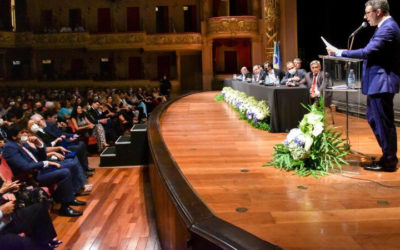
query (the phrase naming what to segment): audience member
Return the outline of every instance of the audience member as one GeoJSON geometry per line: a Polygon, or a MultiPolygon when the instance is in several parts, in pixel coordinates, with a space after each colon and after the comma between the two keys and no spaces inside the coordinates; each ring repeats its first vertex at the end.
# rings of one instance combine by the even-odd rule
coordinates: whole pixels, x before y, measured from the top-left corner
{"type": "Polygon", "coordinates": [[[36,137],[32,136],[27,138],[21,125],[17,124],[9,128],[8,133],[8,140],[4,147],[3,156],[12,170],[13,174],[17,177],[31,173],[36,170],[34,177],[41,185],[48,186],[57,185],[54,195],[54,200],[61,203],[61,207],[59,211],[60,215],[69,216],[78,216],[82,215],[82,212],[72,209],[69,205],[80,205],[83,203],[75,199],[74,194],[75,196],[72,180],[72,176],[70,170],[66,168],[61,168],[60,164],[46,159],[47,157],[45,145],[36,137]],[[26,148],[28,140],[37,147],[36,154],[34,154],[26,148]]]}

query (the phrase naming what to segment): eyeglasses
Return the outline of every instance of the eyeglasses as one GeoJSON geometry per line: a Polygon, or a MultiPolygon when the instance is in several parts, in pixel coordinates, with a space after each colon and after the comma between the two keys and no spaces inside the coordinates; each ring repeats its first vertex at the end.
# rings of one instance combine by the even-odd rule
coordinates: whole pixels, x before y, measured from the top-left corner
{"type": "Polygon", "coordinates": [[[369,11],[365,12],[365,16],[368,16],[370,13],[375,12],[377,11],[373,10],[371,11],[369,11]]]}

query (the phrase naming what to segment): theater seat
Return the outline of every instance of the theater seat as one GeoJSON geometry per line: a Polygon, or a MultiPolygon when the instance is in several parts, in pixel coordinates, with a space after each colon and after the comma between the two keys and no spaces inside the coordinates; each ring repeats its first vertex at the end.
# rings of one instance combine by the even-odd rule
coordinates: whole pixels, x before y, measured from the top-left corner
{"type": "MultiPolygon", "coordinates": [[[[13,181],[14,177],[14,176],[11,169],[6,161],[3,157],[0,157],[1,162],[0,167],[0,177],[5,181],[9,181],[9,182],[13,181]]],[[[52,187],[41,187],[50,197],[52,192],[53,191],[56,189],[57,185],[53,185],[52,187]],[[50,191],[51,189],[52,191],[50,191]]]]}

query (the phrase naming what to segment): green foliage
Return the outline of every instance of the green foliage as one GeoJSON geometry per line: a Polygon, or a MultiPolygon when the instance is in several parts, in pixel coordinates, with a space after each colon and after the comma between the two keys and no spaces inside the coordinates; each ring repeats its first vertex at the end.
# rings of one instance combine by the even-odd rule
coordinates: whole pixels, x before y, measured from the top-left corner
{"type": "Polygon", "coordinates": [[[224,97],[222,93],[220,93],[216,95],[214,99],[215,101],[219,102],[220,101],[224,101],[224,97]]]}
{"type": "Polygon", "coordinates": [[[293,157],[289,147],[283,144],[279,144],[274,147],[273,161],[267,163],[263,166],[271,166],[288,171],[294,171],[294,174],[302,176],[314,176],[315,178],[327,175],[330,170],[339,169],[340,171],[343,164],[348,164],[344,158],[348,153],[348,149],[343,139],[341,139],[342,134],[336,131],[334,127],[325,128],[321,131],[316,129],[321,123],[325,124],[326,115],[323,109],[323,100],[318,104],[320,105],[315,104],[306,108],[311,112],[303,118],[300,124],[300,128],[303,133],[312,137],[313,141],[307,158],[299,160],[295,160],[293,157]],[[321,117],[322,113],[322,119],[316,119],[321,117]]]}

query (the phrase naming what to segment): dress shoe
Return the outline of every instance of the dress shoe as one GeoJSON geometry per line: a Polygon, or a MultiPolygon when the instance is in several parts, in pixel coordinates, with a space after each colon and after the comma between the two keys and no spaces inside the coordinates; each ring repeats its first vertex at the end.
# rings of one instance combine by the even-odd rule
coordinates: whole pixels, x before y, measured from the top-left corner
{"type": "Polygon", "coordinates": [[[94,172],[95,170],[95,168],[88,167],[86,170],[88,172],[94,172]]]}
{"type": "Polygon", "coordinates": [[[76,199],[74,200],[73,201],[69,203],[69,205],[76,206],[85,206],[86,204],[86,202],[77,200],[76,199]]]}
{"type": "Polygon", "coordinates": [[[72,217],[77,217],[82,215],[83,213],[79,211],[75,210],[72,208],[68,206],[62,206],[59,211],[59,215],[63,216],[72,217]]]}
{"type": "Polygon", "coordinates": [[[366,170],[373,171],[392,172],[394,172],[398,169],[397,168],[396,166],[392,167],[387,167],[379,163],[373,163],[372,165],[368,165],[364,166],[365,171],[366,170]]]}
{"type": "Polygon", "coordinates": [[[93,172],[86,172],[86,176],[88,177],[92,177],[93,176],[93,172]]]}

